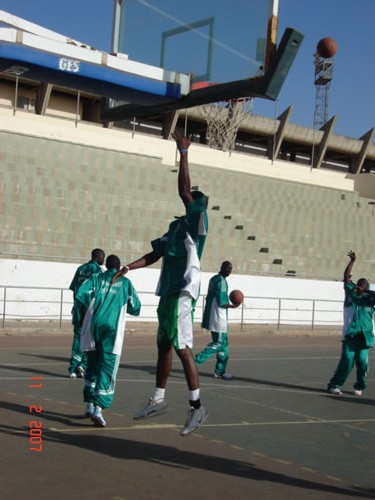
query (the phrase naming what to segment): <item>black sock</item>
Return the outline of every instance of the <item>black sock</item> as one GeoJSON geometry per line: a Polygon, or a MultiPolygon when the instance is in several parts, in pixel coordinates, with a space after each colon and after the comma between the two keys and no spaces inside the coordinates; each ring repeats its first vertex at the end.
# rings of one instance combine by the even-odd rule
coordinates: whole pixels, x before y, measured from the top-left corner
{"type": "Polygon", "coordinates": [[[200,399],[194,401],[190,400],[189,401],[190,406],[194,408],[195,409],[201,408],[199,407],[201,406],[200,399]]]}

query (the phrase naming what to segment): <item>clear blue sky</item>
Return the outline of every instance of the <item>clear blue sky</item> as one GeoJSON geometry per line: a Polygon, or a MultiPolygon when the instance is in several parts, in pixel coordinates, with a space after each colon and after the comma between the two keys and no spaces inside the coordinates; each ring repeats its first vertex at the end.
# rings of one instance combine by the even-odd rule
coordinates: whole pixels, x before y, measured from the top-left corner
{"type": "MultiPolygon", "coordinates": [[[[253,113],[274,118],[276,111],[280,114],[290,105],[294,107],[290,122],[312,128],[315,103],[314,69],[313,58],[317,43],[321,38],[329,36],[335,39],[338,45],[338,50],[334,60],[334,74],[329,93],[329,117],[337,116],[335,133],[358,138],[375,125],[375,66],[374,62],[375,46],[375,0],[280,0],[279,21],[279,40],[286,27],[292,27],[303,33],[305,37],[296,59],[279,96],[278,103],[257,99],[254,105],[253,113]]],[[[1,0],[0,8],[13,14],[93,46],[98,49],[109,51],[111,46],[113,11],[113,0],[65,0],[60,2],[49,0],[1,0]]]]}

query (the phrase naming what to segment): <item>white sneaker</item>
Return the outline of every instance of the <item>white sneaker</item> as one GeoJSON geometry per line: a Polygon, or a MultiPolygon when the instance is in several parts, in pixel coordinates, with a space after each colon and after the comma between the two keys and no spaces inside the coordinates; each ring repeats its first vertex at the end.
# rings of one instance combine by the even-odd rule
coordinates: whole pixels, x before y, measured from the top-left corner
{"type": "Polygon", "coordinates": [[[75,374],[74,372],[69,374],[69,378],[73,379],[77,378],[76,372],[75,374]]]}
{"type": "Polygon", "coordinates": [[[91,419],[94,423],[97,426],[101,427],[105,427],[106,426],[106,422],[103,417],[102,413],[102,409],[98,406],[96,406],[92,415],[91,414],[91,419]]]}
{"type": "Polygon", "coordinates": [[[328,387],[328,392],[331,394],[337,395],[341,395],[343,394],[341,390],[338,388],[334,387],[330,387],[329,389],[328,387]]]}
{"type": "Polygon", "coordinates": [[[76,376],[79,378],[84,378],[85,371],[82,366],[78,366],[76,370],[76,376]]]}
{"type": "Polygon", "coordinates": [[[193,432],[200,428],[207,419],[208,417],[208,413],[206,409],[202,405],[197,409],[191,406],[187,414],[187,419],[184,426],[181,431],[181,435],[184,436],[193,432]]]}
{"type": "Polygon", "coordinates": [[[354,390],[354,395],[358,397],[362,396],[362,390],[354,390]]]}
{"type": "Polygon", "coordinates": [[[168,405],[165,399],[160,399],[156,400],[151,397],[148,403],[140,410],[133,415],[133,419],[136,420],[146,419],[160,414],[164,412],[168,405]]]}
{"type": "Polygon", "coordinates": [[[95,409],[95,408],[92,402],[91,402],[87,404],[87,408],[86,411],[83,417],[90,418],[93,416],[95,409]]]}
{"type": "Polygon", "coordinates": [[[215,372],[214,375],[215,378],[220,378],[224,380],[231,380],[233,378],[231,374],[227,373],[219,374],[215,372]]]}

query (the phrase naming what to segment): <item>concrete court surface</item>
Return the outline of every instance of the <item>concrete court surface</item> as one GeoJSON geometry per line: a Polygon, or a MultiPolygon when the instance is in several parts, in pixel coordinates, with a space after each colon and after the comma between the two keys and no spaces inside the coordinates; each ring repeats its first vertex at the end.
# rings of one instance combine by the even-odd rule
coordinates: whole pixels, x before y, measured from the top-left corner
{"type": "MultiPolygon", "coordinates": [[[[127,334],[117,380],[115,402],[105,413],[107,428],[95,428],[91,422],[83,418],[82,379],[69,380],[67,370],[72,337],[68,330],[51,332],[15,328],[0,330],[0,373],[2,389],[1,434],[1,473],[0,496],[4,499],[154,500],[164,498],[198,500],[375,498],[375,379],[370,369],[367,390],[361,398],[351,395],[354,371],[347,382],[342,396],[331,396],[324,389],[336,366],[340,352],[339,334],[292,333],[284,329],[281,333],[232,333],[230,340],[231,356],[228,369],[235,376],[231,382],[213,379],[214,359],[200,366],[202,403],[208,408],[210,415],[206,424],[194,434],[184,437],[179,434],[186,417],[188,393],[181,367],[176,356],[167,390],[168,412],[152,419],[135,422],[131,415],[147,401],[154,384],[156,352],[154,333],[142,334],[134,330],[127,334]],[[42,438],[42,452],[32,451],[30,447],[39,447],[42,438]],[[42,436],[33,428],[42,425],[42,436]],[[34,444],[30,444],[30,426],[32,430],[34,444]]],[[[209,341],[210,335],[199,330],[195,336],[195,353],[209,341]]],[[[375,364],[374,353],[370,351],[370,366],[375,364]]]]}

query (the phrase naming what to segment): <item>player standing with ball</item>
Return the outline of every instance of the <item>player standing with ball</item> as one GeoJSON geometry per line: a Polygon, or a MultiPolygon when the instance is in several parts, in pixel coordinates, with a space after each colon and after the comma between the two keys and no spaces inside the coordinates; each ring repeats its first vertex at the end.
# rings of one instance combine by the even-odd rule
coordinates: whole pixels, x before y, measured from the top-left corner
{"type": "Polygon", "coordinates": [[[229,356],[228,339],[228,308],[237,308],[242,302],[231,304],[228,295],[228,284],[226,279],[231,273],[233,268],[232,263],[228,261],[224,261],[221,265],[219,273],[210,279],[203,316],[202,327],[211,331],[212,341],[199,353],[194,358],[197,365],[201,364],[216,354],[217,360],[214,375],[217,378],[221,378],[225,380],[230,380],[233,376],[226,372],[226,368],[229,356]]]}

